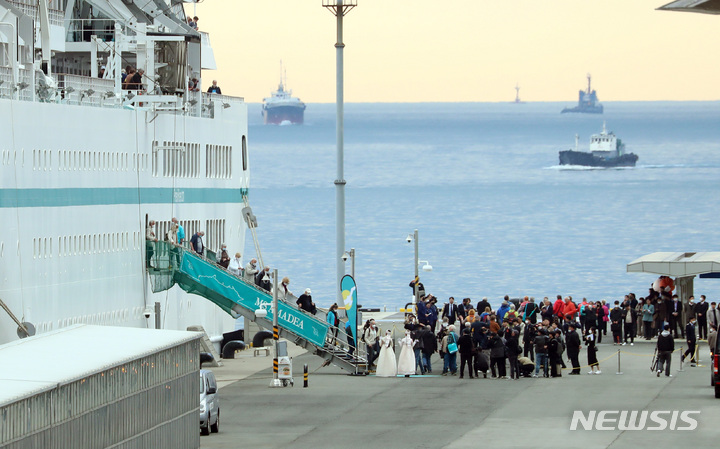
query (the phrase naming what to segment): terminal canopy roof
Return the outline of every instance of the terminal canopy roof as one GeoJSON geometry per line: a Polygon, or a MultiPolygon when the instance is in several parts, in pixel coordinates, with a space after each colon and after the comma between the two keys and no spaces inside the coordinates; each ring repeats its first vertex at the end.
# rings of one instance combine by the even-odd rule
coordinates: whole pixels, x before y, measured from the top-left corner
{"type": "Polygon", "coordinates": [[[683,277],[720,272],[720,252],[656,252],[641,257],[633,261],[627,265],[627,272],[637,272],[652,273],[674,277],[683,277]]]}
{"type": "Polygon", "coordinates": [[[662,10],[679,11],[712,14],[720,14],[720,0],[677,0],[658,8],[658,10],[662,10]]]}

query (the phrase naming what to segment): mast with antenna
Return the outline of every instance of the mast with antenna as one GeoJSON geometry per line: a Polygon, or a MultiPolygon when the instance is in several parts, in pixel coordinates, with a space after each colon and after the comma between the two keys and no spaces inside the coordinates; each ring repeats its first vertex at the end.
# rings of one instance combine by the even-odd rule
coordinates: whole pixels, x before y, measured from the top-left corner
{"type": "Polygon", "coordinates": [[[587,94],[590,95],[591,93],[591,74],[589,73],[587,73],[588,85],[587,90],[587,94]]]}

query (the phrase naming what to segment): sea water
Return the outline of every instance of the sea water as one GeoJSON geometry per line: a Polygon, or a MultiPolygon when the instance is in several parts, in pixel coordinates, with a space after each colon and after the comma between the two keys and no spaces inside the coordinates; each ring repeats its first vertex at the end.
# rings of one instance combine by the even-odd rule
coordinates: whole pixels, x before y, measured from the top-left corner
{"type": "MultiPolygon", "coordinates": [[[[632,291],[643,297],[657,275],[626,272],[626,264],[643,255],[658,251],[720,251],[718,196],[720,192],[720,102],[609,102],[603,115],[561,114],[564,103],[506,103],[346,104],[345,109],[346,250],[355,247],[359,304],[396,310],[411,300],[414,271],[414,244],[406,242],[407,235],[419,230],[419,259],[433,266],[432,272],[419,271],[426,290],[441,299],[470,297],[475,302],[485,296],[497,307],[503,295],[553,298],[557,294],[613,301],[632,291]],[[559,167],[558,151],[574,148],[578,133],[580,151],[587,151],[590,135],[601,131],[604,121],[639,159],[635,169],[588,169],[559,167]]],[[[251,176],[250,203],[259,222],[258,235],[263,262],[291,279],[290,290],[298,294],[311,287],[316,304],[324,308],[336,301],[335,226],[336,133],[334,104],[308,104],[303,126],[263,126],[259,106],[251,103],[249,136],[251,176]]],[[[720,279],[695,279],[695,294],[706,294],[709,301],[720,300],[720,279]]],[[[249,233],[243,259],[252,258],[255,253],[249,233]]]]}

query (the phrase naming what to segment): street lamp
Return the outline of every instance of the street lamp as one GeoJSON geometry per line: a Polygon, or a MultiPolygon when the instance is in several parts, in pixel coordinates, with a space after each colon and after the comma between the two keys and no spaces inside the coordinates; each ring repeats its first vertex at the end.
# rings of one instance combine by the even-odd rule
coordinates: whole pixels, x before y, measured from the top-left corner
{"type": "Polygon", "coordinates": [[[352,248],[348,251],[345,251],[342,256],[343,263],[344,262],[346,262],[350,257],[351,261],[351,275],[355,280],[355,250],[356,249],[352,248]]]}
{"type": "Polygon", "coordinates": [[[406,240],[409,244],[414,241],[414,265],[415,281],[414,288],[413,305],[417,304],[418,298],[419,270],[418,270],[420,263],[424,263],[423,268],[422,266],[423,271],[429,272],[432,271],[432,267],[428,261],[419,261],[419,239],[418,230],[416,229],[413,234],[408,234],[406,240]]]}
{"type": "Polygon", "coordinates": [[[336,297],[342,299],[341,290],[341,279],[344,274],[344,262],[341,260],[345,245],[345,194],[344,189],[346,182],[344,178],[344,74],[344,66],[343,51],[344,47],[343,38],[343,17],[358,4],[356,0],[323,0],[322,5],[336,16],[336,24],[337,40],[335,45],[336,51],[336,135],[337,157],[337,175],[334,183],[336,187],[336,290],[336,297]]]}

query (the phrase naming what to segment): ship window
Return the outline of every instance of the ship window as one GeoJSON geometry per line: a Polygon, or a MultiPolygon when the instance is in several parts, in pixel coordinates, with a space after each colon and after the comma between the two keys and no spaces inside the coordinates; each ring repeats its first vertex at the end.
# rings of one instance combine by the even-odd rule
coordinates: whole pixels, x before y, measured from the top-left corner
{"type": "Polygon", "coordinates": [[[243,171],[247,171],[248,167],[247,151],[246,136],[242,135],[242,157],[243,171]]]}
{"type": "Polygon", "coordinates": [[[230,178],[231,168],[230,170],[231,164],[230,165],[231,157],[231,148],[229,145],[226,149],[225,170],[225,178],[228,179],[230,178]]]}
{"type": "Polygon", "coordinates": [[[157,145],[157,141],[153,141],[152,156],[152,170],[153,176],[158,176],[158,153],[156,149],[157,145]]]}
{"type": "MultiPolygon", "coordinates": [[[[168,159],[169,155],[168,151],[164,150],[163,151],[163,176],[168,176],[168,171],[169,161],[168,159]]],[[[164,145],[167,145],[167,142],[163,142],[164,145]]]]}
{"type": "Polygon", "coordinates": [[[210,177],[211,157],[211,145],[206,144],[206,177],[210,177]]]}

